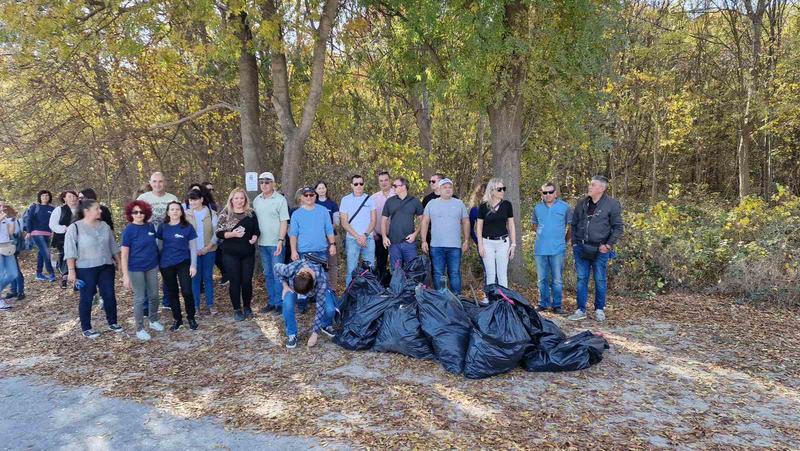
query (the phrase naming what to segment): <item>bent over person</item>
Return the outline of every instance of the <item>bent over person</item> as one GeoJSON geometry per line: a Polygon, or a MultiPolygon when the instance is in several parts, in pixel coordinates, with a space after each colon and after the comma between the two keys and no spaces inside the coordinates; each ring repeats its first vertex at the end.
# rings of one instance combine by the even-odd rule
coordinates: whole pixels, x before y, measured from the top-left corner
{"type": "Polygon", "coordinates": [[[287,348],[295,348],[297,344],[297,323],[295,315],[295,306],[299,295],[307,295],[313,291],[316,301],[316,312],[314,320],[312,333],[308,341],[308,347],[314,346],[318,338],[318,332],[323,331],[328,337],[333,337],[334,333],[331,325],[335,311],[334,298],[329,294],[327,273],[322,266],[311,258],[303,258],[288,264],[275,263],[274,270],[283,287],[283,298],[282,311],[285,323],[287,338],[285,344],[287,348]]]}

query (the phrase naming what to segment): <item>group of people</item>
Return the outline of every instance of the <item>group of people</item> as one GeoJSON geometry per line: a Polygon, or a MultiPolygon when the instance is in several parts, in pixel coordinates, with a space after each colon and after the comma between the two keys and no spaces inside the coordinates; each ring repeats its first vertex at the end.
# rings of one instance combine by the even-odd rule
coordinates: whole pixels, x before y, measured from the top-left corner
{"type": "MultiPolygon", "coordinates": [[[[287,348],[297,346],[296,309],[305,312],[310,298],[316,299],[316,310],[308,346],[316,345],[320,332],[331,337],[336,298],[328,281],[337,279],[337,226],[343,235],[347,285],[361,260],[373,268],[385,284],[393,268],[404,266],[422,251],[431,257],[433,287],[461,294],[461,260],[473,240],[483,263],[485,283],[508,286],[508,263],[516,256],[517,240],[513,205],[505,199],[506,184],[496,177],[474,189],[469,207],[454,195],[454,182],[438,172],[429,179],[430,191],[421,201],[409,192],[409,180],[382,172],[376,175],[380,190],[370,195],[365,190],[366,179],[360,175],[350,177],[351,192],[335,203],[323,181],[296,191],[292,208],[277,188],[275,176],[268,171],[258,175],[259,193],[251,202],[243,188],[233,189],[223,205],[216,204],[212,183],[191,183],[183,200],[166,191],[164,176],[159,171],[150,176],[149,189],[123,208],[127,222],[118,245],[111,213],[91,189],[63,192],[58,207],[51,206],[52,194],[43,190],[21,218],[10,206],[0,202],[0,291],[12,287],[0,306],[7,309],[6,299],[24,299],[24,280],[16,257],[28,246],[37,246],[37,280],[56,281],[60,272],[63,287],[70,285],[80,292],[79,313],[83,335],[91,339],[101,335],[91,327],[91,308],[99,292],[110,332],[123,331],[118,323],[115,288],[116,270],[121,271],[124,288],[133,291],[136,336],[143,341],[151,339],[150,331],[163,331],[158,310],[170,310],[173,320],[169,330],[198,329],[197,316],[218,314],[214,306],[214,266],[220,267],[223,286],[227,284],[235,322],[252,318],[253,282],[256,253],[261,259],[268,301],[259,312],[284,316],[287,348]]],[[[591,180],[586,196],[573,207],[559,199],[556,184],[549,182],[542,186],[541,201],[535,206],[531,220],[536,234],[535,253],[540,293],[539,310],[562,311],[562,275],[567,242],[571,238],[577,274],[577,310],[569,319],[586,319],[589,274],[595,275],[595,320],[604,321],[606,267],[623,232],[620,203],[606,194],[609,181],[599,175],[591,180]]]]}

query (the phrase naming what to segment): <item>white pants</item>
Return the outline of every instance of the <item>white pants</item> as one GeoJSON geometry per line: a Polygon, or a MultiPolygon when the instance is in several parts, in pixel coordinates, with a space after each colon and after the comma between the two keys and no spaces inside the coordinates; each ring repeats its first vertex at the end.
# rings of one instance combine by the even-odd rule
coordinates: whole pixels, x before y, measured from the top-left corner
{"type": "Polygon", "coordinates": [[[510,243],[508,238],[496,240],[492,240],[483,238],[483,245],[486,254],[483,258],[486,274],[486,283],[487,285],[496,283],[504,287],[508,287],[507,269],[509,260],[508,255],[510,243]]]}

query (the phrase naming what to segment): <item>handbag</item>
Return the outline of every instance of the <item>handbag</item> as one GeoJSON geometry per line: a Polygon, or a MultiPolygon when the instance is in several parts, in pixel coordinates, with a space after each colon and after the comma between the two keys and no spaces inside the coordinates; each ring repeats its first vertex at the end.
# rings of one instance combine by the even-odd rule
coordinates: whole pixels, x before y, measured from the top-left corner
{"type": "Polygon", "coordinates": [[[16,247],[13,243],[9,242],[5,243],[0,244],[0,255],[5,256],[13,256],[16,252],[16,247]]]}
{"type": "Polygon", "coordinates": [[[592,245],[588,244],[581,244],[581,252],[580,257],[585,260],[594,261],[597,257],[599,253],[599,246],[592,245]]]}

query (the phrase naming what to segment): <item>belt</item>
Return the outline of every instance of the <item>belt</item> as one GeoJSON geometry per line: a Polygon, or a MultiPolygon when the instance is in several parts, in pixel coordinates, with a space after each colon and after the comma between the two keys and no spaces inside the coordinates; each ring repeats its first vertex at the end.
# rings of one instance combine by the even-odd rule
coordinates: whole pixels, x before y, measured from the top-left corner
{"type": "Polygon", "coordinates": [[[487,237],[483,239],[494,240],[504,240],[509,237],[507,236],[509,235],[502,235],[504,236],[494,237],[487,237]]]}

